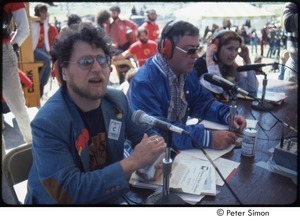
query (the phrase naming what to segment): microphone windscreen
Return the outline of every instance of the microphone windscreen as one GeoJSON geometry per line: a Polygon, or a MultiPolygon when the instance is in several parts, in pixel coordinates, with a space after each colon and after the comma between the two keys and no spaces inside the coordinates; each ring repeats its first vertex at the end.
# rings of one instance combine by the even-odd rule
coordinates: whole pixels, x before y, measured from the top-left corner
{"type": "Polygon", "coordinates": [[[210,82],[210,80],[214,79],[213,78],[213,75],[209,74],[204,74],[204,79],[210,82]]]}
{"type": "Polygon", "coordinates": [[[141,117],[145,112],[141,110],[139,110],[135,111],[132,115],[132,121],[137,124],[141,124],[140,119],[141,117]]]}
{"type": "Polygon", "coordinates": [[[257,63],[259,64],[250,64],[242,66],[238,66],[236,70],[238,71],[236,72],[240,72],[254,70],[256,71],[261,68],[268,65],[272,65],[275,63],[270,63],[266,64],[262,63],[257,63]]]}
{"type": "Polygon", "coordinates": [[[248,71],[248,68],[250,67],[246,66],[247,67],[243,66],[238,66],[236,70],[238,71],[236,72],[241,72],[248,71]]]}

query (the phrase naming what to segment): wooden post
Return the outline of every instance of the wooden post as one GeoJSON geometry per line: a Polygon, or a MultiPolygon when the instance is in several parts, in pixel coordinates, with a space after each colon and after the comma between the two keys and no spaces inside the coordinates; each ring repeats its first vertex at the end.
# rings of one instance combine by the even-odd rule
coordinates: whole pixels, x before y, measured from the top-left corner
{"type": "MultiPolygon", "coordinates": [[[[39,73],[38,68],[44,65],[40,62],[34,62],[34,57],[32,43],[31,32],[30,34],[23,43],[20,48],[19,59],[19,67],[27,76],[27,77],[31,79],[32,83],[32,87],[25,89],[24,88],[24,93],[27,107],[40,107],[40,88],[39,73]]],[[[28,17],[29,27],[29,29],[31,25],[31,21],[35,18],[30,18],[29,7],[29,3],[25,3],[26,7],[27,17],[28,17]]]]}

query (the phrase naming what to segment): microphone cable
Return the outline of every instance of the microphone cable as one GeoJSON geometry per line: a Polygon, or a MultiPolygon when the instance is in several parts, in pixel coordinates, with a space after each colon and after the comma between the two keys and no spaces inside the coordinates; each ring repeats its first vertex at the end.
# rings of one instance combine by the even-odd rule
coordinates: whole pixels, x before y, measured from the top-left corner
{"type": "Polygon", "coordinates": [[[287,127],[291,130],[297,133],[298,132],[297,129],[296,129],[293,127],[289,125],[280,119],[270,111],[264,106],[260,99],[256,98],[256,97],[249,94],[248,96],[252,98],[260,104],[265,110],[266,111],[272,115],[275,119],[287,127]]]}
{"type": "MultiPolygon", "coordinates": [[[[250,115],[251,115],[253,119],[257,121],[257,124],[262,130],[266,135],[268,138],[268,134],[267,136],[266,131],[268,132],[270,131],[275,127],[278,122],[280,122],[280,121],[276,119],[276,122],[268,129],[263,128],[262,126],[257,119],[258,118],[254,116],[253,111],[254,110],[250,109],[250,115]]],[[[248,100],[247,99],[247,97],[243,95],[242,95],[244,99],[248,100]]],[[[258,101],[263,107],[263,104],[258,100],[258,101]]],[[[254,100],[254,97],[250,97],[253,98],[254,100]]]]}
{"type": "Polygon", "coordinates": [[[223,176],[218,168],[213,161],[209,156],[205,150],[203,149],[202,145],[198,142],[196,138],[189,134],[190,139],[191,138],[193,143],[198,147],[199,147],[202,152],[212,165],[219,175],[234,197],[238,202],[241,205],[243,205],[241,201],[232,189],[226,180],[223,176]]]}
{"type": "MultiPolygon", "coordinates": [[[[271,140],[268,135],[267,132],[271,131],[276,125],[278,123],[283,123],[281,124],[287,127],[293,131],[297,133],[297,130],[289,125],[283,121],[281,120],[270,111],[266,109],[261,101],[257,98],[253,96],[249,95],[250,97],[259,102],[262,107],[276,119],[276,122],[268,129],[263,128],[261,124],[257,121],[258,126],[260,127],[265,134],[268,142],[271,141],[271,140]]],[[[250,114],[256,121],[257,119],[254,115],[251,108],[250,113],[250,114]]],[[[288,139],[283,137],[285,136],[283,134],[282,136],[279,140],[282,142],[283,139],[288,139]]],[[[257,139],[264,140],[266,140],[258,137],[257,139]]],[[[245,98],[247,98],[244,95],[242,96],[245,98]]],[[[282,130],[284,131],[284,127],[282,130]]]]}
{"type": "Polygon", "coordinates": [[[289,69],[295,73],[297,74],[297,72],[293,69],[286,65],[281,63],[278,63],[278,64],[283,66],[289,69]]]}
{"type": "MultiPolygon", "coordinates": [[[[268,141],[268,145],[269,147],[269,143],[270,139],[267,133],[267,131],[271,131],[279,121],[277,119],[276,122],[268,129],[263,128],[262,126],[254,115],[252,111],[252,108],[250,111],[250,114],[253,118],[254,119],[257,121],[257,125],[259,126],[266,136],[267,138],[266,140],[268,141]]],[[[258,136],[257,139],[259,139],[258,136]]]]}

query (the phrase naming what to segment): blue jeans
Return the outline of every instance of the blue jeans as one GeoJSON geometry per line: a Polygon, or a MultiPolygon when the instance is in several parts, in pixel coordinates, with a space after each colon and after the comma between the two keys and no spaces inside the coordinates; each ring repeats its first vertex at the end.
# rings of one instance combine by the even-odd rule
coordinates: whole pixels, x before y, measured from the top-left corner
{"type": "Polygon", "coordinates": [[[41,71],[39,71],[39,78],[40,84],[41,94],[42,96],[43,89],[44,87],[47,83],[49,79],[51,71],[51,56],[47,54],[43,48],[36,48],[34,51],[34,57],[35,61],[37,61],[39,60],[44,62],[44,65],[41,71]]]}
{"type": "Polygon", "coordinates": [[[282,65],[282,61],[279,65],[279,74],[278,78],[279,80],[283,80],[284,79],[284,75],[285,69],[283,63],[282,65]]]}
{"type": "Polygon", "coordinates": [[[257,51],[258,39],[256,38],[251,38],[250,40],[251,48],[251,52],[253,55],[253,51],[255,48],[255,52],[257,55],[257,51]]]}

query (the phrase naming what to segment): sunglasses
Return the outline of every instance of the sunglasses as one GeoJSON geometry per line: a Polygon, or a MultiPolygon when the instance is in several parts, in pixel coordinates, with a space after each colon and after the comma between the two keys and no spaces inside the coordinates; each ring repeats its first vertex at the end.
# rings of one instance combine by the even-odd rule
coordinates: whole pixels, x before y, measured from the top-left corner
{"type": "Polygon", "coordinates": [[[101,68],[105,69],[109,67],[110,65],[110,58],[107,54],[105,57],[99,55],[95,56],[90,55],[81,58],[74,62],[75,61],[64,61],[64,63],[73,63],[77,64],[80,68],[85,69],[90,69],[93,65],[96,59],[101,68]]]}
{"type": "Polygon", "coordinates": [[[176,47],[177,49],[187,54],[187,55],[191,55],[190,56],[195,54],[197,52],[198,54],[200,47],[199,46],[191,48],[190,48],[187,50],[185,50],[177,46],[176,47]]]}

